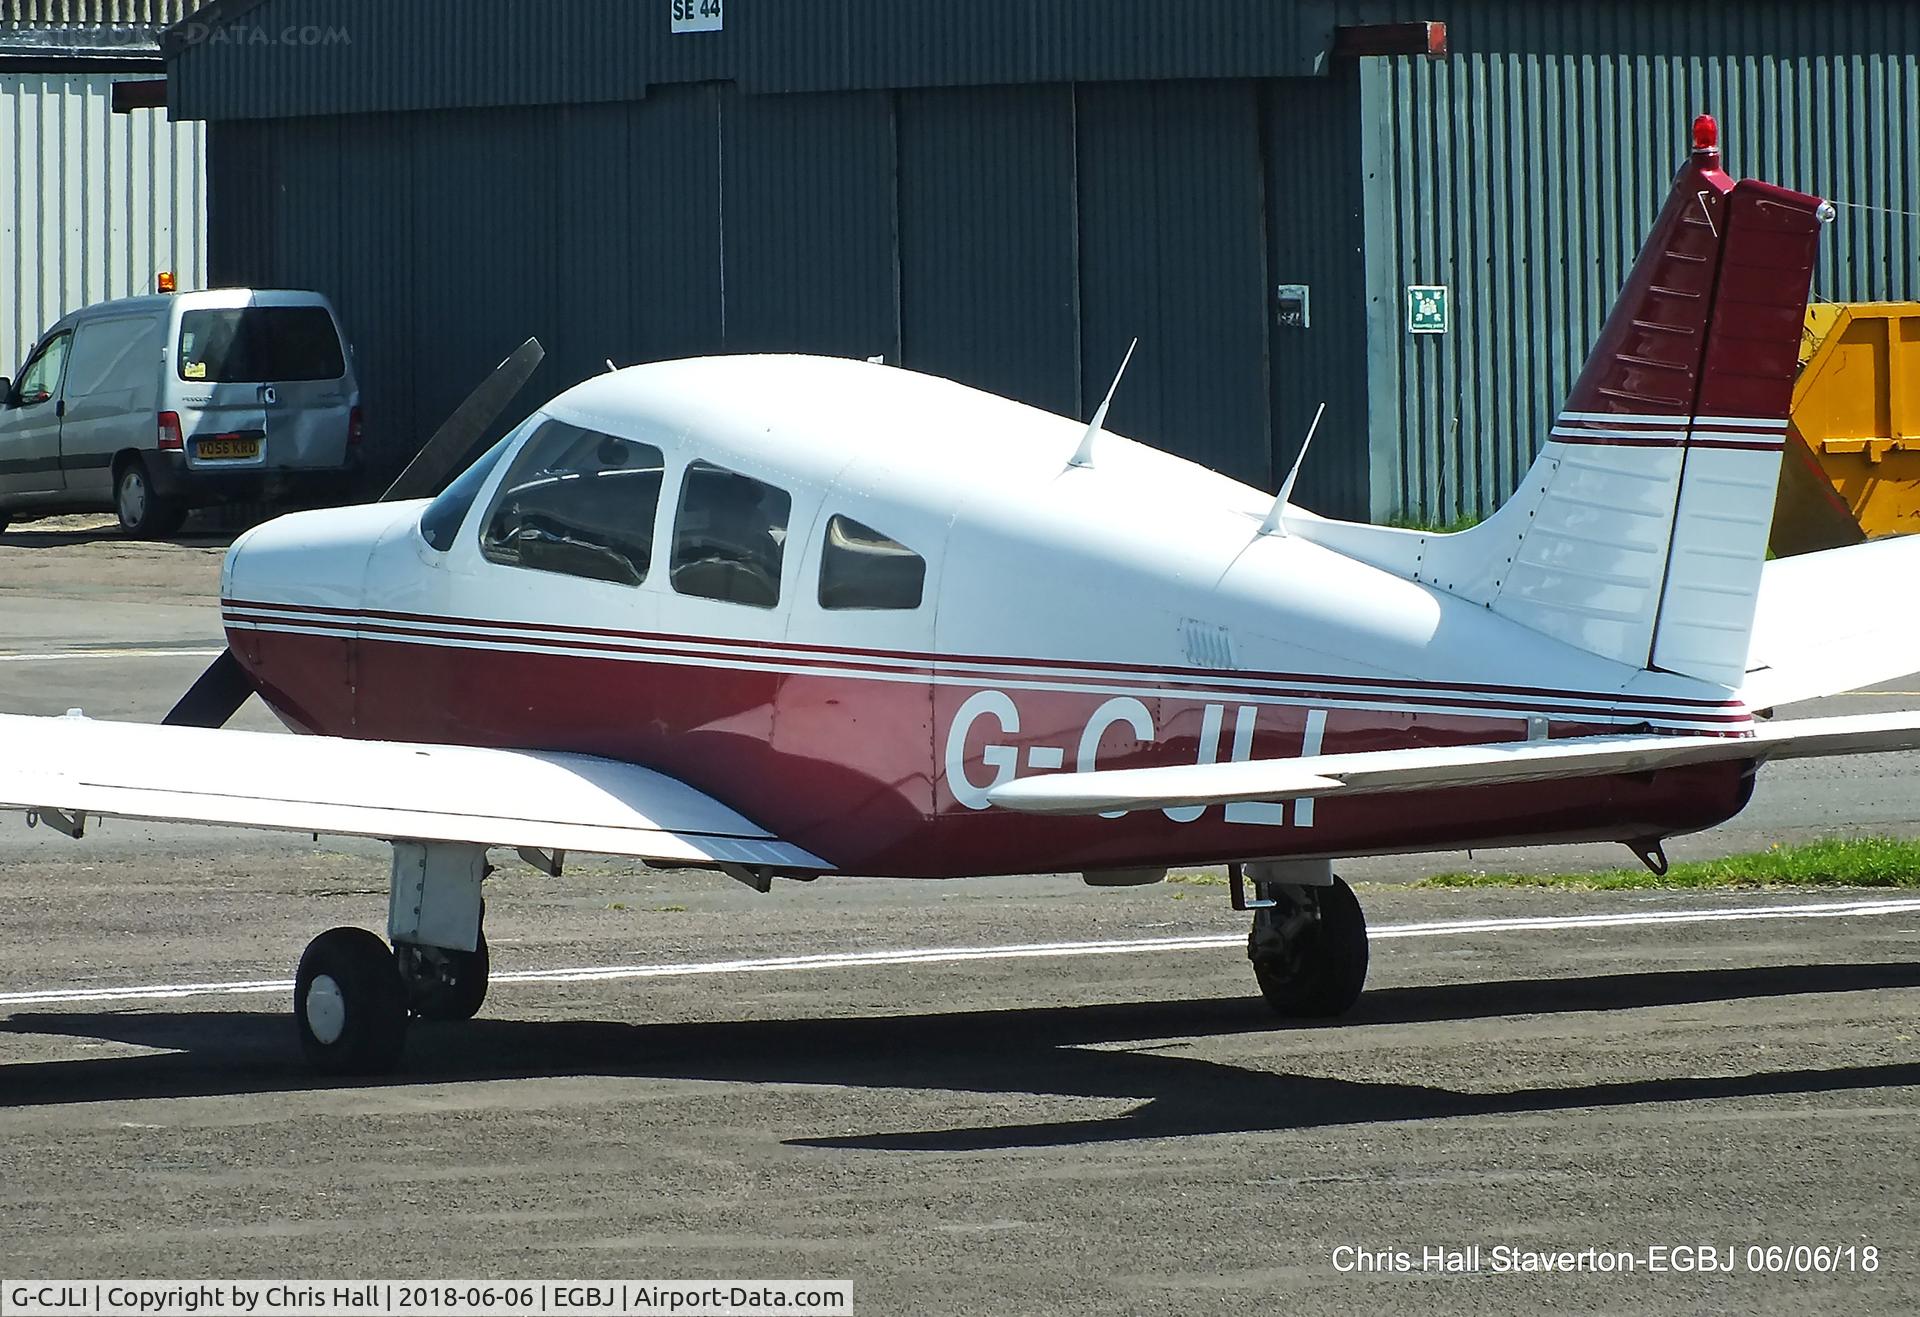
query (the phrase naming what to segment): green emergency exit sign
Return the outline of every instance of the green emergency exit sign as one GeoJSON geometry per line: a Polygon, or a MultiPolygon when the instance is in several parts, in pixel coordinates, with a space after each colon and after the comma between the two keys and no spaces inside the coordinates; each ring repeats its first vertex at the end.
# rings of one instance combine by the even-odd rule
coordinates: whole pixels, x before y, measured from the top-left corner
{"type": "Polygon", "coordinates": [[[1450,328],[1450,296],[1448,286],[1426,285],[1415,285],[1407,287],[1407,329],[1412,334],[1446,334],[1450,328]]]}

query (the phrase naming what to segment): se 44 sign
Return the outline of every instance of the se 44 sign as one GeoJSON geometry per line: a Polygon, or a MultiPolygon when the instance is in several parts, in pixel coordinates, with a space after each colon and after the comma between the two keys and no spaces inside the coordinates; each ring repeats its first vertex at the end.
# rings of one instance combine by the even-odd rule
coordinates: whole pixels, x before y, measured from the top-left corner
{"type": "Polygon", "coordinates": [[[671,30],[675,33],[718,31],[723,30],[723,0],[671,0],[671,30]]]}

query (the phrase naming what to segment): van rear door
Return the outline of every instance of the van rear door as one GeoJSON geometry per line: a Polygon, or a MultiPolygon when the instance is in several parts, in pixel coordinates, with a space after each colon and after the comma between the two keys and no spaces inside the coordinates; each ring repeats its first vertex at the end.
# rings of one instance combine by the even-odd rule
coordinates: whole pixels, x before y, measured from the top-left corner
{"type": "Polygon", "coordinates": [[[181,313],[176,370],[189,463],[194,466],[280,469],[333,469],[346,465],[354,387],[337,324],[324,302],[255,301],[242,306],[185,308],[181,313]]]}

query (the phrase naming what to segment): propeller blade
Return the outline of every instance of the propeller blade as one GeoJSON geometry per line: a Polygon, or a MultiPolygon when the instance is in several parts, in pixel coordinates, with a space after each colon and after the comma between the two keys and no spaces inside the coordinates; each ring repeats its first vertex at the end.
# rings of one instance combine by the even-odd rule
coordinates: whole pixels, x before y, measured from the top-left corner
{"type": "Polygon", "coordinates": [[[227,648],[216,658],[182,697],[163,720],[163,725],[214,728],[224,726],[254,692],[254,687],[231,650],[227,648]]]}
{"type": "Polygon", "coordinates": [[[507,358],[455,409],[378,501],[396,501],[433,496],[441,491],[452,477],[463,469],[480,439],[543,361],[545,351],[537,339],[531,337],[507,358]]]}
{"type": "MultiPolygon", "coordinates": [[[[435,495],[465,463],[480,439],[544,360],[544,350],[536,338],[530,338],[501,364],[460,404],[421,449],[379,501],[395,501],[435,495]]],[[[165,717],[163,725],[219,728],[232,718],[254,691],[253,684],[229,648],[213,661],[165,717]]]]}

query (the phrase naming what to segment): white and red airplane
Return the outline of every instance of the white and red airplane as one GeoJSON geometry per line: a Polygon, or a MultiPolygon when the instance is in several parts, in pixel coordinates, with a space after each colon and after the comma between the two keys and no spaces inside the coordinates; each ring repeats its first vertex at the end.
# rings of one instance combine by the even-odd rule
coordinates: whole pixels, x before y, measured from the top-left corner
{"type": "Polygon", "coordinates": [[[1723,173],[1711,119],[1701,118],[1689,159],[1565,408],[1513,500],[1477,528],[1449,536],[1325,520],[1183,459],[1075,422],[948,381],[875,364],[794,356],[711,358],[645,365],[592,378],[550,402],[435,497],[284,516],[239,538],[226,558],[221,595],[230,650],[175,713],[168,726],[0,717],[0,802],[78,835],[95,815],[377,837],[394,843],[389,938],[338,928],[312,942],[299,968],[294,1009],[305,1051],[323,1069],[369,1072],[396,1062],[409,1018],[471,1016],[487,989],[481,894],[489,848],[506,848],[553,872],[568,851],[721,869],[756,886],[831,872],[923,878],[1080,870],[1095,885],[1154,880],[1171,865],[1230,863],[1237,906],[1256,910],[1249,950],[1261,991],[1283,1015],[1333,1016],[1355,1001],[1367,969],[1365,922],[1335,858],[1482,845],[1621,840],[1659,867],[1662,838],[1718,824],[1741,810],[1766,759],[1920,747],[1920,713],[1760,722],[1755,711],[1920,669],[1920,624],[1877,606],[1920,568],[1920,541],[1885,541],[1768,564],[1764,555],[1817,234],[1834,210],[1819,198],[1723,173]],[[218,729],[256,691],[300,738],[218,729]]]}

